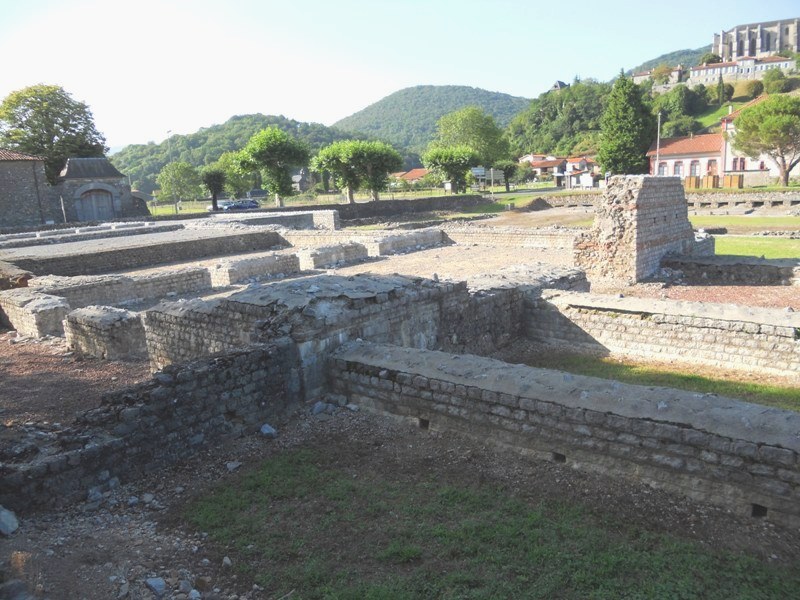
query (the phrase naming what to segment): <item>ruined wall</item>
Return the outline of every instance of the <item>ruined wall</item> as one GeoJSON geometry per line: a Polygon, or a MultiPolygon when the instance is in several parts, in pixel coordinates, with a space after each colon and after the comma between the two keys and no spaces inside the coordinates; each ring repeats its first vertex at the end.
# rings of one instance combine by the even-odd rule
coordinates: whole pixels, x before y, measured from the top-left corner
{"type": "Polygon", "coordinates": [[[314,248],[299,249],[297,255],[301,270],[311,270],[332,267],[364,260],[369,256],[367,248],[362,244],[352,242],[348,243],[314,248]]]}
{"type": "Polygon", "coordinates": [[[15,234],[0,235],[0,249],[16,248],[34,246],[119,237],[127,237],[135,235],[167,232],[185,229],[183,224],[158,224],[151,222],[149,223],[115,223],[107,225],[48,230],[15,234]]]}
{"type": "Polygon", "coordinates": [[[37,275],[85,275],[98,274],[163,264],[169,262],[197,259],[206,257],[266,250],[281,246],[283,241],[278,233],[260,231],[232,236],[155,243],[145,246],[104,250],[82,255],[56,255],[48,257],[27,258],[23,257],[12,260],[17,267],[28,270],[37,275]]]}
{"type": "Polygon", "coordinates": [[[704,193],[687,193],[686,196],[689,207],[694,210],[723,209],[738,209],[742,210],[766,207],[771,208],[783,207],[788,208],[800,206],[800,192],[789,190],[785,192],[766,192],[750,191],[735,193],[727,193],[720,191],[704,193]]]}
{"type": "Polygon", "coordinates": [[[139,314],[127,310],[103,306],[92,306],[71,311],[63,322],[66,341],[69,348],[78,354],[108,360],[120,360],[143,359],[147,357],[144,330],[139,314]]]}
{"type": "Polygon", "coordinates": [[[245,281],[249,279],[258,279],[270,277],[280,277],[297,272],[301,269],[297,254],[281,253],[276,252],[265,256],[237,259],[225,260],[216,265],[211,271],[211,280],[213,287],[224,287],[245,281]]]}
{"type": "Polygon", "coordinates": [[[666,301],[561,292],[553,292],[527,303],[524,329],[531,340],[562,347],[571,352],[585,352],[626,356],[663,362],[678,361],[748,371],[756,370],[800,379],[800,315],[780,310],[705,303],[666,301]]]}
{"type": "Polygon", "coordinates": [[[19,288],[0,292],[0,323],[16,331],[20,336],[41,337],[48,335],[59,336],[63,331],[62,322],[71,308],[64,298],[43,293],[27,288],[19,288]]]}
{"type": "Polygon", "coordinates": [[[557,249],[572,250],[578,230],[560,228],[518,229],[508,228],[462,227],[444,226],[442,230],[446,240],[461,245],[495,246],[500,247],[527,248],[557,249]]]}
{"type": "Polygon", "coordinates": [[[770,519],[796,528],[800,523],[800,441],[795,434],[800,428],[800,414],[721,398],[662,388],[648,388],[505,363],[489,359],[361,343],[349,346],[331,360],[329,374],[332,390],[363,407],[414,419],[422,426],[434,429],[454,429],[527,450],[537,456],[584,469],[642,481],[703,501],[725,506],[741,514],[765,514],[770,519]]]}
{"type": "Polygon", "coordinates": [[[56,220],[56,215],[48,194],[43,161],[35,160],[0,160],[0,230],[21,227],[33,227],[56,220]]]}
{"type": "Polygon", "coordinates": [[[257,431],[262,424],[281,418],[302,395],[297,359],[293,346],[277,341],[271,344],[234,352],[175,368],[167,368],[150,382],[106,397],[101,406],[80,415],[73,426],[60,429],[45,429],[31,434],[31,439],[19,442],[29,451],[18,454],[13,444],[5,445],[0,453],[0,504],[14,510],[30,510],[38,506],[56,506],[91,497],[92,490],[102,490],[172,464],[193,455],[210,443],[249,431],[257,431]],[[30,457],[30,447],[37,448],[30,457]]]}
{"type": "Polygon", "coordinates": [[[656,272],[663,257],[669,253],[684,254],[691,252],[694,239],[680,177],[612,176],[602,198],[596,202],[594,223],[590,231],[579,236],[575,243],[575,264],[585,269],[590,281],[633,282],[642,280],[656,272]]]}
{"type": "Polygon", "coordinates": [[[753,257],[731,256],[710,256],[706,257],[669,257],[662,261],[663,266],[683,273],[682,281],[689,284],[702,285],[712,284],[733,285],[800,285],[800,261],[793,259],[762,259],[753,257]]]}

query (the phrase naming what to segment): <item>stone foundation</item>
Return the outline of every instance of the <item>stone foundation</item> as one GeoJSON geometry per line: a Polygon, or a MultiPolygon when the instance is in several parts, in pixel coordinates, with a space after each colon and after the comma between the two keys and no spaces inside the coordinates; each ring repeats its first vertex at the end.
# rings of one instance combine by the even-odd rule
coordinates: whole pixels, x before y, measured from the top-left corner
{"type": "Polygon", "coordinates": [[[109,360],[121,360],[144,359],[147,355],[145,343],[144,329],[139,315],[127,310],[108,307],[91,306],[70,312],[64,322],[64,332],[68,346],[73,351],[83,355],[109,360]]]}
{"type": "Polygon", "coordinates": [[[730,285],[800,285],[800,261],[791,259],[761,259],[753,257],[731,256],[710,256],[706,257],[668,257],[662,262],[662,266],[684,273],[682,279],[686,284],[705,285],[713,284],[730,285]]]}
{"type": "Polygon", "coordinates": [[[257,279],[282,276],[298,272],[300,268],[299,258],[295,254],[281,253],[274,253],[264,256],[249,258],[226,260],[215,266],[211,272],[211,282],[214,287],[225,287],[251,279],[257,279]]]}
{"type": "Polygon", "coordinates": [[[48,335],[60,336],[63,332],[62,322],[71,308],[64,298],[46,294],[26,288],[18,288],[0,293],[0,318],[3,324],[17,331],[18,335],[38,338],[48,335]]]}
{"type": "Polygon", "coordinates": [[[353,243],[302,249],[298,251],[298,257],[301,270],[311,270],[328,268],[364,260],[369,257],[368,251],[365,245],[353,242],[353,243]]]}
{"type": "Polygon", "coordinates": [[[666,301],[563,292],[549,292],[528,304],[523,326],[530,340],[563,348],[567,351],[614,355],[665,362],[688,362],[722,368],[771,373],[800,380],[800,314],[780,310],[738,307],[718,304],[666,301]]]}
{"type": "Polygon", "coordinates": [[[422,428],[453,429],[529,451],[536,457],[566,463],[575,468],[635,479],[702,501],[721,505],[743,515],[764,514],[771,520],[793,527],[800,526],[799,414],[708,395],[630,385],[533,368],[477,357],[362,343],[348,346],[332,359],[328,373],[334,392],[363,407],[415,420],[422,428]]]}

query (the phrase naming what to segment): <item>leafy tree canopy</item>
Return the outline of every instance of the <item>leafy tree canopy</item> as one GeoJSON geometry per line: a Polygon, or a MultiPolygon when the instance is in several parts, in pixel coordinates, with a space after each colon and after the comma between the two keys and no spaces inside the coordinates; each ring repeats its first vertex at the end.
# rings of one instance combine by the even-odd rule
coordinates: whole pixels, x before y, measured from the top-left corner
{"type": "Polygon", "coordinates": [[[742,111],[734,121],[736,133],[732,141],[734,148],[756,159],[763,155],[767,155],[779,169],[781,184],[788,185],[790,171],[800,162],[800,98],[776,94],[742,111]]]}
{"type": "Polygon", "coordinates": [[[197,169],[187,162],[176,162],[169,163],[162,169],[157,177],[157,182],[161,191],[158,199],[173,202],[184,199],[194,199],[202,195],[201,185],[201,179],[197,169]]]}
{"type": "Polygon", "coordinates": [[[353,192],[363,186],[371,191],[373,200],[378,200],[379,191],[384,189],[387,185],[389,173],[400,169],[403,165],[403,158],[396,150],[386,143],[377,141],[347,140],[334,143],[322,149],[312,161],[312,168],[319,172],[327,171],[333,174],[340,188],[347,189],[348,201],[354,202],[353,192]]]}
{"type": "Polygon", "coordinates": [[[218,210],[217,199],[218,201],[218,195],[223,191],[225,186],[226,174],[224,170],[217,166],[212,165],[202,170],[201,175],[202,182],[205,187],[212,196],[212,205],[214,211],[218,210]]]}
{"type": "Polygon", "coordinates": [[[252,136],[240,153],[241,165],[245,171],[258,169],[262,170],[264,182],[271,193],[275,194],[276,204],[282,205],[282,197],[292,194],[291,172],[293,168],[307,165],[309,160],[309,150],[306,144],[279,128],[274,126],[266,128],[252,136]]]}
{"type": "Polygon", "coordinates": [[[473,149],[479,157],[482,164],[487,167],[492,166],[495,162],[508,157],[510,149],[509,144],[502,129],[497,126],[493,117],[485,113],[479,106],[469,106],[441,117],[437,123],[437,133],[436,144],[443,146],[467,146],[473,149]]]}
{"type": "Polygon", "coordinates": [[[769,94],[777,94],[787,92],[790,87],[790,82],[780,68],[774,68],[766,71],[762,79],[764,90],[769,94]]]}
{"type": "Polygon", "coordinates": [[[606,107],[601,120],[601,136],[598,160],[604,170],[617,174],[629,174],[646,173],[648,169],[647,160],[645,155],[655,135],[655,119],[642,100],[641,89],[629,78],[621,73],[614,84],[606,103],[606,107]]]}
{"type": "Polygon", "coordinates": [[[699,64],[714,64],[721,63],[722,59],[719,55],[709,51],[702,55],[699,60],[699,64]]]}
{"type": "Polygon", "coordinates": [[[662,84],[667,83],[674,68],[670,65],[663,63],[654,68],[651,72],[651,77],[655,83],[662,84]]]}
{"type": "Polygon", "coordinates": [[[59,86],[39,84],[14,91],[5,98],[0,106],[0,143],[10,149],[44,158],[46,175],[49,182],[54,185],[68,157],[103,157],[106,151],[105,138],[95,128],[92,114],[87,105],[72,98],[70,94],[59,86]]]}
{"type": "Polygon", "coordinates": [[[445,115],[468,106],[476,106],[492,117],[500,127],[505,127],[513,117],[527,106],[529,99],[465,86],[435,86],[428,85],[406,88],[394,93],[358,112],[335,123],[334,128],[355,132],[386,141],[398,148],[402,148],[421,154],[435,137],[437,121],[445,115]]]}
{"type": "Polygon", "coordinates": [[[480,158],[474,150],[467,146],[453,146],[449,147],[433,146],[424,154],[422,158],[426,168],[434,170],[450,181],[454,192],[466,191],[466,178],[468,170],[480,164],[480,158]]]}
{"type": "Polygon", "coordinates": [[[508,128],[507,134],[510,141],[512,152],[519,156],[529,152],[540,153],[569,154],[578,146],[585,148],[592,144],[587,144],[587,140],[595,139],[600,130],[600,121],[605,101],[611,88],[610,84],[585,80],[573,83],[570,87],[544,93],[530,103],[527,109],[514,118],[508,128]]]}
{"type": "Polygon", "coordinates": [[[667,64],[674,67],[680,64],[685,67],[690,67],[702,64],[701,58],[710,53],[712,47],[709,45],[696,49],[685,49],[667,53],[645,62],[629,70],[628,74],[638,73],[650,70],[661,64],[667,64]]]}
{"type": "MultiPolygon", "coordinates": [[[[130,176],[134,187],[150,193],[155,187],[155,177],[165,164],[174,160],[186,161],[197,168],[216,162],[225,152],[239,152],[252,136],[267,127],[274,126],[305,142],[312,152],[338,139],[346,139],[355,137],[339,130],[316,123],[306,123],[280,116],[270,116],[259,114],[234,116],[223,124],[212,126],[187,135],[174,135],[160,144],[153,143],[127,146],[110,159],[120,171],[130,176]]],[[[240,195],[254,187],[254,185],[243,185],[228,189],[240,195]]],[[[230,186],[233,179],[227,170],[230,186]]]]}

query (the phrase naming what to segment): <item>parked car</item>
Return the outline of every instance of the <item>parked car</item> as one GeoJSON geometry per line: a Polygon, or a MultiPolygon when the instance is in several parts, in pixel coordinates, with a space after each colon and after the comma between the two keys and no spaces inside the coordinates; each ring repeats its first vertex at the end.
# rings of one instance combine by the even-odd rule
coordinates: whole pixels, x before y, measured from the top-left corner
{"type": "Polygon", "coordinates": [[[241,210],[256,209],[260,207],[259,203],[256,200],[248,199],[234,201],[221,209],[225,211],[241,210]]]}
{"type": "MultiPolygon", "coordinates": [[[[218,200],[217,205],[219,210],[225,210],[233,204],[235,203],[235,201],[229,200],[218,200]]],[[[207,211],[213,211],[213,204],[209,204],[207,207],[207,211]]]]}

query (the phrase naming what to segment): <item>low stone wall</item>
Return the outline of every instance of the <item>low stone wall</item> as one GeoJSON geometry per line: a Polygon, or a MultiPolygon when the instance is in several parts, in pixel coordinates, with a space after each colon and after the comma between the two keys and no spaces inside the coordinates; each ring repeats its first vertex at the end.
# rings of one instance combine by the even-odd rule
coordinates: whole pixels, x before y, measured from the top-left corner
{"type": "Polygon", "coordinates": [[[14,459],[13,447],[0,463],[0,504],[16,511],[28,511],[43,506],[52,507],[91,497],[113,486],[188,458],[209,444],[248,431],[257,431],[262,424],[280,419],[303,395],[293,345],[277,342],[232,353],[159,372],[152,381],[105,398],[102,405],[79,416],[74,425],[61,430],[36,432],[28,444],[38,447],[36,454],[23,462],[14,459]]]}
{"type": "Polygon", "coordinates": [[[143,359],[147,357],[143,324],[138,314],[127,310],[109,307],[91,306],[71,311],[64,321],[64,331],[68,347],[79,354],[107,360],[120,360],[143,359]]]}
{"type": "Polygon", "coordinates": [[[483,358],[363,343],[350,345],[334,356],[328,372],[333,391],[363,407],[416,420],[423,428],[458,430],[526,450],[534,456],[617,477],[628,477],[702,501],[724,506],[740,514],[760,516],[793,527],[800,526],[800,440],[796,434],[800,427],[800,414],[709,395],[630,385],[506,363],[483,358]]]}
{"type": "Polygon", "coordinates": [[[776,192],[757,192],[728,193],[721,192],[705,193],[686,193],[687,202],[689,207],[694,210],[723,209],[785,208],[800,206],[800,192],[796,191],[776,192]]]}
{"type": "Polygon", "coordinates": [[[602,191],[599,190],[594,192],[589,192],[578,194],[566,194],[562,193],[552,194],[545,194],[536,198],[531,201],[531,207],[535,209],[537,207],[546,208],[575,207],[592,207],[602,196],[602,191]]]}
{"type": "Polygon", "coordinates": [[[30,282],[30,287],[39,291],[65,298],[72,309],[93,305],[117,305],[136,301],[158,299],[173,295],[179,295],[198,292],[212,288],[211,276],[206,268],[186,268],[145,275],[133,276],[114,275],[66,277],[55,276],[36,278],[30,282]]]}
{"type": "Polygon", "coordinates": [[[687,362],[738,370],[767,372],[800,380],[800,314],[778,310],[705,303],[666,301],[563,292],[548,292],[528,303],[523,326],[529,338],[538,342],[563,347],[569,351],[617,355],[663,362],[687,362]]]}
{"type": "Polygon", "coordinates": [[[280,276],[298,272],[300,268],[300,263],[297,255],[285,253],[276,253],[263,256],[232,260],[226,260],[212,268],[210,276],[213,287],[225,287],[251,279],[257,280],[262,278],[280,276]]]}
{"type": "Polygon", "coordinates": [[[311,270],[323,268],[328,268],[363,260],[369,257],[368,251],[365,245],[357,243],[350,243],[331,246],[327,246],[312,248],[300,249],[297,255],[301,270],[311,270]]]}
{"type": "Polygon", "coordinates": [[[47,257],[21,257],[13,261],[18,268],[30,271],[37,275],[85,275],[98,274],[163,264],[169,262],[191,260],[200,258],[266,250],[281,246],[283,241],[278,232],[266,231],[259,231],[227,236],[188,240],[166,241],[145,246],[111,249],[79,255],[55,255],[47,257]]]}
{"type": "Polygon", "coordinates": [[[770,285],[800,285],[800,261],[792,259],[761,259],[753,257],[725,256],[711,256],[694,258],[668,257],[662,262],[662,266],[682,272],[684,281],[690,284],[700,285],[707,284],[770,285]]]}
{"type": "Polygon", "coordinates": [[[64,298],[43,293],[27,288],[19,288],[0,292],[0,322],[14,330],[20,335],[31,337],[43,337],[47,335],[57,336],[63,334],[62,322],[71,308],[64,298]]]}
{"type": "Polygon", "coordinates": [[[449,211],[476,206],[488,202],[483,196],[476,194],[470,195],[460,195],[440,196],[399,200],[382,199],[376,202],[372,201],[340,204],[323,204],[312,206],[303,206],[272,208],[266,210],[272,212],[305,211],[337,211],[340,219],[349,220],[377,217],[385,217],[389,218],[401,214],[409,214],[434,211],[449,211]]]}
{"type": "Polygon", "coordinates": [[[339,229],[339,221],[338,212],[334,210],[321,210],[309,211],[307,206],[304,211],[288,212],[263,212],[259,211],[239,213],[224,213],[214,214],[210,217],[216,221],[236,221],[252,225],[275,225],[292,229],[312,229],[335,230],[339,229]]]}
{"type": "Polygon", "coordinates": [[[180,230],[185,227],[181,224],[158,225],[154,223],[116,223],[108,226],[86,227],[64,230],[43,231],[36,233],[4,236],[0,236],[0,249],[15,248],[91,240],[165,232],[180,230]]]}
{"type": "Polygon", "coordinates": [[[501,247],[532,248],[572,250],[576,236],[580,231],[560,228],[534,229],[492,228],[472,227],[444,227],[442,230],[446,240],[461,245],[471,245],[501,247]]]}
{"type": "Polygon", "coordinates": [[[437,229],[426,229],[400,234],[393,234],[377,237],[370,241],[364,241],[363,243],[371,257],[382,256],[413,251],[433,247],[440,245],[445,241],[441,230],[437,229]]]}

